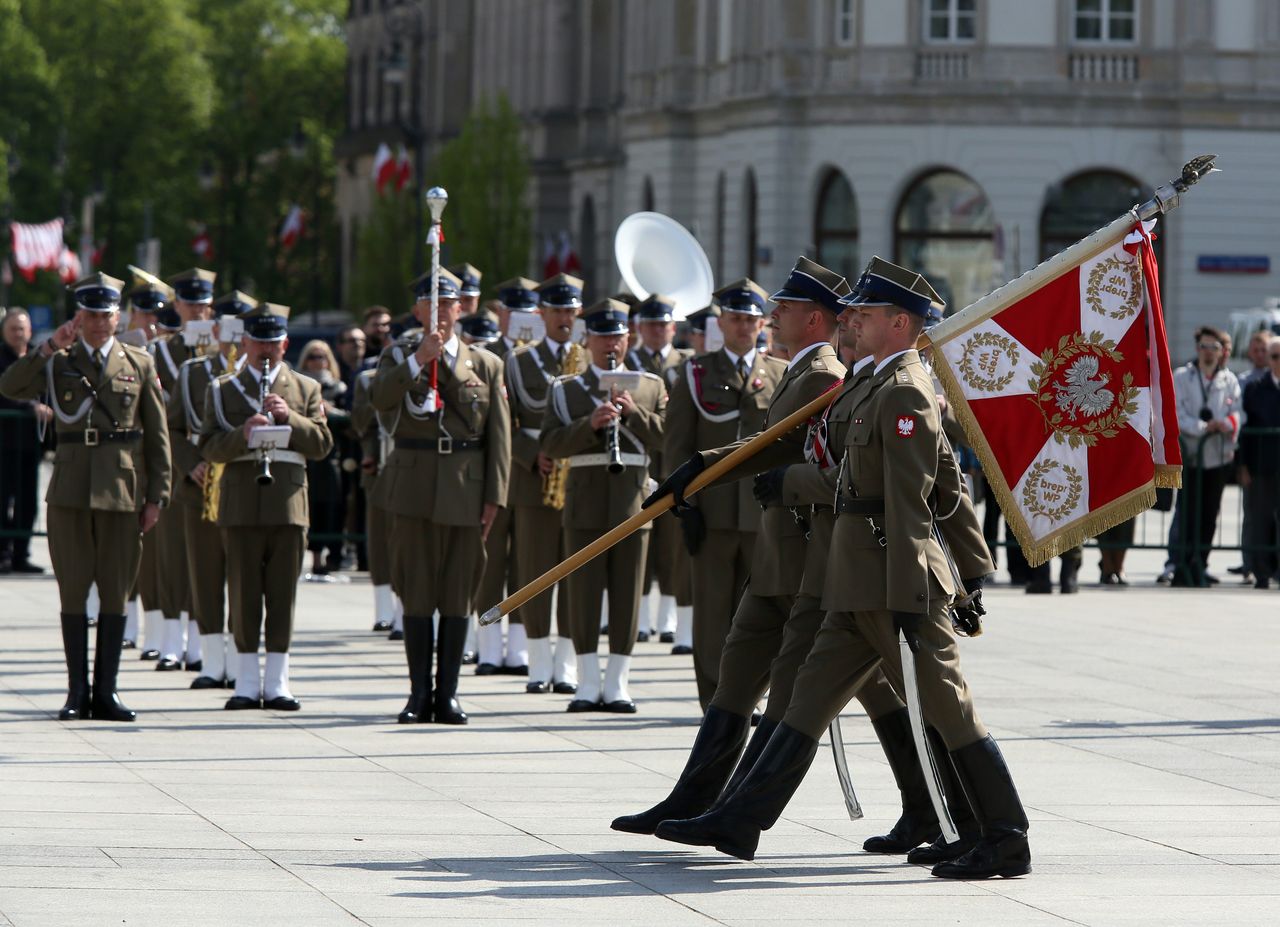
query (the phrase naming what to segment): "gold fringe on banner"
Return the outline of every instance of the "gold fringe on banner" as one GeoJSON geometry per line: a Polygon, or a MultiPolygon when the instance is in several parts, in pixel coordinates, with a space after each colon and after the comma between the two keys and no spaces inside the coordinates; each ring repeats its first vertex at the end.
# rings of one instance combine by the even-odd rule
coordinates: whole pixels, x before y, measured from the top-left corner
{"type": "Polygon", "coordinates": [[[1182,465],[1177,466],[1159,463],[1156,467],[1155,478],[1155,484],[1156,488],[1177,489],[1182,488],[1182,465]]]}

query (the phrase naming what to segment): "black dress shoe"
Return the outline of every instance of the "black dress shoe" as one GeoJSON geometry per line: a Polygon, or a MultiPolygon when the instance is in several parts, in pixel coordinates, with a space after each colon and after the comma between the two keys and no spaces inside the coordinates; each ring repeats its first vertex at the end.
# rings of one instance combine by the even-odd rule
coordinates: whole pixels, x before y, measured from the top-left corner
{"type": "Polygon", "coordinates": [[[671,655],[691,655],[693,652],[693,647],[686,645],[674,645],[671,650],[671,655]]]}
{"type": "Polygon", "coordinates": [[[203,669],[203,660],[197,660],[195,661],[187,661],[185,664],[186,671],[199,672],[203,669]]]}
{"type": "Polygon", "coordinates": [[[1270,588],[1270,580],[1267,578],[1256,579],[1254,583],[1254,588],[1265,590],[1270,588]]]}
{"type": "Polygon", "coordinates": [[[599,710],[610,713],[629,714],[634,714],[637,710],[635,703],[630,700],[614,700],[616,701],[606,702],[601,705],[599,710]]]}
{"type": "Polygon", "coordinates": [[[646,643],[650,640],[650,632],[646,630],[641,630],[637,632],[637,642],[646,643]]]}
{"type": "Polygon", "coordinates": [[[552,691],[556,694],[576,694],[578,687],[576,683],[572,683],[561,681],[557,681],[552,683],[552,691]]]}
{"type": "Polygon", "coordinates": [[[468,715],[463,711],[455,697],[443,700],[437,700],[434,707],[434,721],[439,724],[456,725],[466,725],[470,722],[468,715]]]}
{"type": "Polygon", "coordinates": [[[87,627],[92,628],[96,627],[98,623],[98,619],[92,616],[88,616],[86,620],[87,627]]]}
{"type": "Polygon", "coordinates": [[[375,632],[387,632],[391,630],[394,624],[389,620],[381,620],[381,619],[374,622],[372,630],[375,632]]]}
{"type": "Polygon", "coordinates": [[[527,677],[529,673],[528,665],[512,666],[503,664],[499,672],[504,675],[522,676],[527,677]]]}
{"type": "Polygon", "coordinates": [[[475,671],[475,675],[480,676],[498,675],[502,673],[502,668],[496,664],[488,663],[479,663],[475,671]]]}
{"type": "Polygon", "coordinates": [[[674,643],[675,637],[673,632],[661,632],[659,635],[659,642],[669,644],[674,643]]]}
{"type": "Polygon", "coordinates": [[[228,699],[224,706],[225,710],[241,710],[262,709],[262,703],[260,699],[253,699],[246,697],[235,695],[228,699]]]}
{"type": "Polygon", "coordinates": [[[15,574],[32,575],[44,575],[47,571],[43,568],[25,561],[12,563],[11,572],[15,574]]]}
{"type": "Polygon", "coordinates": [[[531,681],[526,684],[526,693],[531,694],[544,694],[550,691],[550,687],[548,683],[544,681],[531,681]]]}
{"type": "Polygon", "coordinates": [[[571,713],[592,712],[602,710],[602,705],[600,701],[593,701],[582,699],[574,699],[568,705],[566,711],[571,713]]]}
{"type": "Polygon", "coordinates": [[[463,665],[473,665],[477,663],[478,657],[477,653],[472,651],[465,651],[461,661],[463,665]]]}
{"type": "Polygon", "coordinates": [[[976,846],[979,837],[976,833],[968,835],[961,833],[956,843],[948,843],[941,835],[932,843],[926,846],[919,846],[908,851],[906,858],[908,863],[915,865],[924,865],[933,866],[958,859],[963,856],[976,846]]]}
{"type": "Polygon", "coordinates": [[[226,682],[225,679],[214,679],[213,677],[201,675],[194,679],[190,685],[190,689],[200,689],[223,688],[226,682]]]}
{"type": "Polygon", "coordinates": [[[404,634],[402,630],[391,630],[388,636],[388,640],[393,641],[403,641],[404,637],[404,634]]]}
{"type": "Polygon", "coordinates": [[[156,649],[147,649],[141,651],[139,654],[139,659],[145,661],[153,661],[158,659],[160,655],[159,651],[156,649]]]}
{"type": "Polygon", "coordinates": [[[130,649],[135,649],[137,645],[135,641],[129,640],[124,640],[121,648],[125,650],[130,649]]]}
{"type": "Polygon", "coordinates": [[[160,658],[155,668],[158,671],[178,671],[182,669],[182,665],[181,661],[168,658],[160,658]]]}
{"type": "Polygon", "coordinates": [[[264,701],[263,708],[267,710],[282,711],[296,711],[300,710],[301,705],[299,700],[291,696],[285,696],[281,695],[264,701]]]}

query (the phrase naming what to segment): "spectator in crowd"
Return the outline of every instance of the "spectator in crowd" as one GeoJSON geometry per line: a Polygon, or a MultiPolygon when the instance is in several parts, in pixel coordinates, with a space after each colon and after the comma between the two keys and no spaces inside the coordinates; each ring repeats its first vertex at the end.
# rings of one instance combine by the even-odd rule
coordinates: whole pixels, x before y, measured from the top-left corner
{"type": "Polygon", "coordinates": [[[1253,379],[1268,375],[1272,369],[1269,363],[1269,347],[1276,337],[1270,330],[1264,329],[1254,333],[1250,338],[1246,351],[1247,356],[1251,366],[1250,370],[1239,376],[1242,391],[1253,379]]]}
{"type": "Polygon", "coordinates": [[[317,339],[307,343],[300,354],[299,373],[319,382],[329,428],[335,437],[333,448],[326,458],[307,461],[307,473],[310,520],[308,548],[313,555],[311,573],[314,578],[323,578],[340,569],[342,561],[342,542],[340,538],[345,520],[345,507],[341,489],[337,437],[349,433],[350,414],[343,407],[346,385],[342,382],[340,368],[332,350],[325,341],[317,339]],[[326,540],[320,540],[315,536],[333,536],[326,540]]]}
{"type": "Polygon", "coordinates": [[[1280,430],[1280,339],[1268,338],[1266,342],[1268,366],[1262,375],[1251,376],[1244,390],[1242,403],[1248,426],[1240,440],[1238,481],[1249,497],[1245,511],[1252,516],[1245,521],[1244,548],[1246,569],[1253,575],[1255,588],[1268,589],[1272,578],[1277,578],[1277,542],[1280,514],[1280,435],[1259,433],[1265,429],[1280,430]]]}
{"type": "Polygon", "coordinates": [[[1125,587],[1129,585],[1124,572],[1124,564],[1127,552],[1134,542],[1136,518],[1131,518],[1099,534],[1097,538],[1100,554],[1100,585],[1108,587],[1125,587]]]}
{"type": "Polygon", "coordinates": [[[1167,562],[1158,582],[1181,586],[1219,583],[1218,579],[1207,572],[1208,556],[1219,514],[1222,494],[1234,457],[1237,438],[1244,423],[1239,380],[1225,365],[1228,337],[1213,326],[1201,326],[1196,333],[1196,359],[1175,370],[1173,380],[1183,462],[1182,487],[1177,496],[1167,562]]]}
{"type": "MultiPolygon", "coordinates": [[[[352,429],[343,427],[334,434],[340,465],[341,490],[345,513],[344,532],[364,536],[367,511],[367,501],[361,478],[361,465],[364,455],[360,442],[352,429]]],[[[366,358],[367,335],[359,325],[352,324],[341,330],[337,338],[337,357],[344,390],[338,399],[337,406],[349,414],[355,394],[355,379],[361,371],[370,367],[376,358],[366,358]]],[[[355,543],[356,568],[364,572],[368,569],[367,545],[362,539],[355,543]]]]}
{"type": "MultiPolygon", "coordinates": [[[[1239,376],[1242,393],[1242,397],[1250,382],[1260,376],[1269,375],[1268,349],[1275,336],[1267,328],[1254,333],[1250,338],[1246,352],[1251,365],[1250,370],[1239,376]]],[[[1241,482],[1242,504],[1242,539],[1250,537],[1253,528],[1252,523],[1255,513],[1250,487],[1241,482]]],[[[1244,583],[1256,581],[1251,567],[1248,552],[1245,550],[1242,564],[1229,568],[1230,573],[1241,576],[1244,583]]],[[[1239,473],[1243,465],[1240,459],[1241,449],[1237,449],[1237,472],[1239,473]]]]}
{"type": "Polygon", "coordinates": [[[366,355],[375,362],[378,356],[393,340],[391,333],[392,317],[390,312],[385,306],[373,305],[365,308],[363,320],[363,328],[366,338],[366,355]]]}
{"type": "MultiPolygon", "coordinates": [[[[48,423],[52,417],[52,409],[37,400],[14,401],[0,396],[0,532],[29,532],[33,529],[37,507],[38,470],[42,449],[37,423],[48,423]]],[[[30,318],[23,309],[13,308],[3,315],[0,345],[0,374],[28,352],[32,333],[30,318]]],[[[18,537],[6,535],[0,536],[0,573],[43,574],[45,570],[29,561],[30,535],[18,537]]]]}

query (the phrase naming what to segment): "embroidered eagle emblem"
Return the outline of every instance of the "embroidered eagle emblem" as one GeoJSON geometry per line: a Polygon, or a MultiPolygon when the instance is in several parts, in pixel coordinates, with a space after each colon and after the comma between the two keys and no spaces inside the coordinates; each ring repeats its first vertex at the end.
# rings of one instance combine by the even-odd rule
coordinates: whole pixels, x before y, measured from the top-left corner
{"type": "Polygon", "coordinates": [[[1086,353],[1073,362],[1064,375],[1063,382],[1054,384],[1056,404],[1064,413],[1074,418],[1082,415],[1092,417],[1106,412],[1113,404],[1115,397],[1114,392],[1106,388],[1111,378],[1106,374],[1099,375],[1099,357],[1086,353]]]}
{"type": "Polygon", "coordinates": [[[912,416],[900,416],[897,421],[897,434],[901,437],[910,437],[914,434],[915,428],[915,418],[912,416]]]}

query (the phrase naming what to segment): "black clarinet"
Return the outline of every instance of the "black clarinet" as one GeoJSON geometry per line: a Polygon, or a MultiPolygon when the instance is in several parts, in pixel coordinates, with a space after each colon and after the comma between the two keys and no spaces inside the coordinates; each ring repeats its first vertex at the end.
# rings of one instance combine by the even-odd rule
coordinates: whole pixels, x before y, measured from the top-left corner
{"type": "MultiPolygon", "coordinates": [[[[609,423],[606,433],[606,449],[608,458],[607,471],[611,474],[621,474],[626,468],[621,458],[620,437],[620,417],[614,419],[609,423]]],[[[617,368],[617,354],[611,351],[608,355],[608,370],[612,371],[617,368]]],[[[613,390],[611,386],[609,400],[612,405],[614,401],[613,390]]]]}
{"type": "MultiPolygon", "coordinates": [[[[275,480],[271,472],[269,448],[263,446],[258,449],[259,457],[259,472],[256,478],[257,484],[261,486],[269,486],[275,480]]],[[[259,411],[263,409],[269,390],[269,384],[268,379],[271,367],[270,357],[264,358],[262,374],[260,382],[259,411]]]]}

